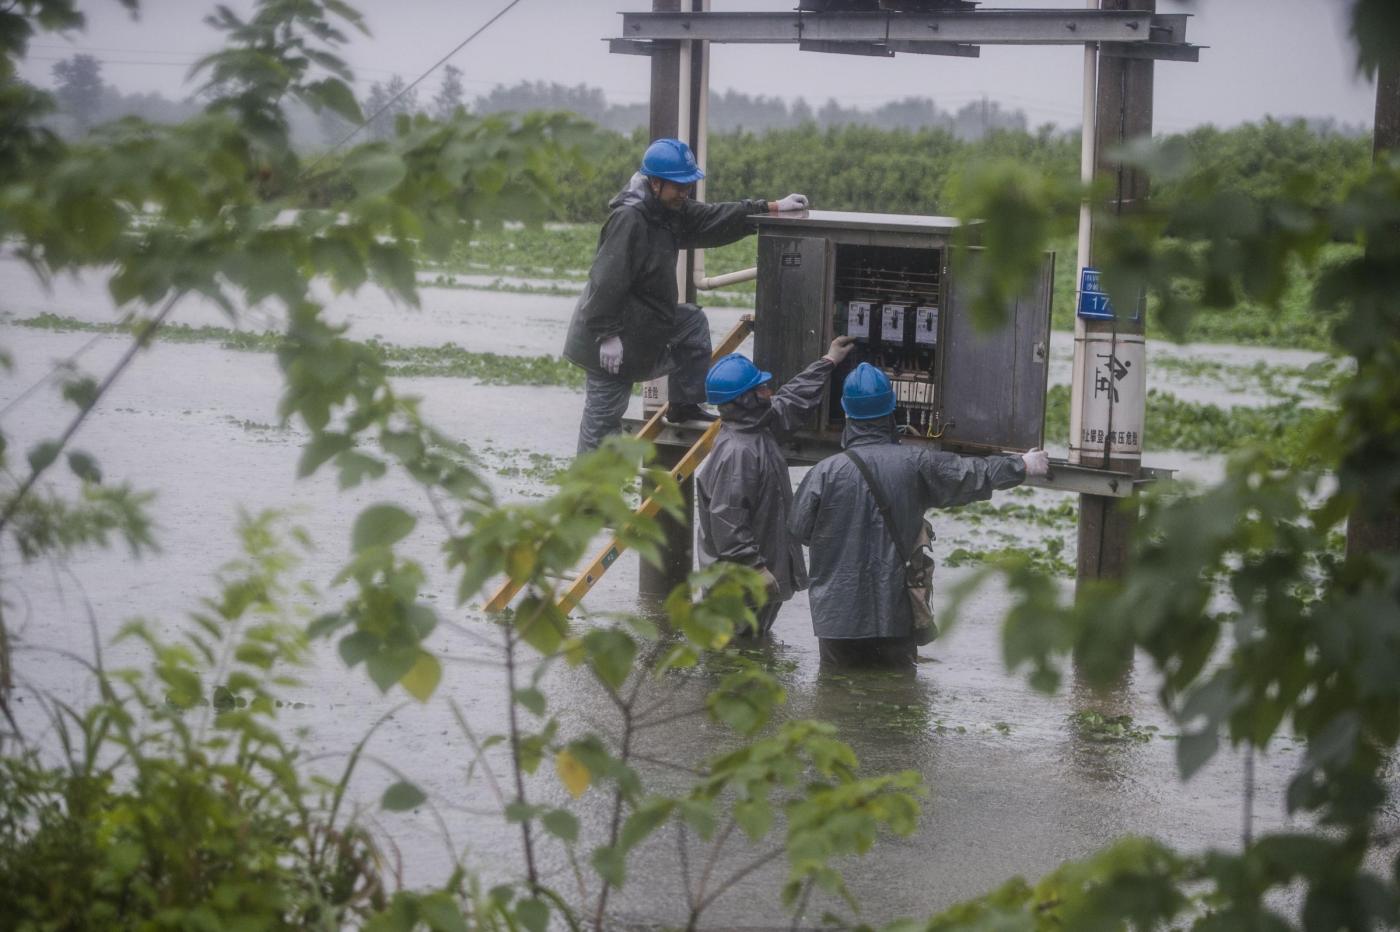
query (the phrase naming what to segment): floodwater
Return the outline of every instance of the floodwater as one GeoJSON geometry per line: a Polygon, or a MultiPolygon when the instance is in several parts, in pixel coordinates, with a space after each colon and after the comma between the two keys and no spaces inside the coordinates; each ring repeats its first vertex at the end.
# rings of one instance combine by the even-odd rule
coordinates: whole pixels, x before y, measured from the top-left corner
{"type": "MultiPolygon", "coordinates": [[[[429,644],[449,658],[440,691],[425,707],[377,692],[361,670],[346,671],[330,645],[320,645],[280,720],[318,767],[333,773],[367,730],[387,715],[352,786],[364,819],[377,828],[404,883],[421,886],[444,878],[457,855],[491,882],[518,874],[519,834],[500,817],[489,779],[471,769],[473,750],[454,722],[449,703],[458,705],[479,736],[504,729],[503,679],[478,611],[457,609],[431,509],[411,484],[395,476],[343,492],[328,469],[304,482],[293,479],[301,434],[277,425],[278,372],[271,354],[233,352],[211,344],[155,344],[109,394],[73,444],[96,455],[107,479],[159,491],[153,506],[162,552],[136,561],[121,548],[79,554],[65,565],[23,565],[7,551],[5,585],[17,637],[23,725],[35,741],[47,740],[38,691],[71,702],[92,698],[92,688],[68,653],[91,655],[89,609],[104,643],[129,617],[144,617],[169,636],[213,589],[215,568],[237,554],[233,528],[239,509],[287,508],[318,544],[299,572],[326,593],[311,612],[344,598],[329,585],[348,555],[348,527],[363,507],[396,500],[418,514],[419,526],[403,547],[429,570],[425,596],[445,620],[429,644]],[[401,775],[422,785],[431,802],[412,814],[378,813],[377,795],[401,775]]],[[[1155,703],[1156,678],[1144,661],[1119,689],[1098,696],[1069,682],[1057,697],[1040,696],[1002,668],[998,624],[1007,596],[991,588],[972,599],[963,624],[927,648],[914,678],[821,674],[804,595],[798,594],[779,615],[773,644],[757,653],[787,687],[786,716],[827,719],[854,748],[867,774],[912,769],[921,774],[929,791],[915,835],[881,842],[869,856],[843,865],[865,922],[924,915],[989,890],[1014,874],[1035,877],[1126,834],[1150,835],[1187,850],[1239,846],[1246,793],[1243,761],[1227,751],[1186,785],[1175,776],[1175,726],[1155,703]],[[1129,715],[1148,740],[1097,742],[1074,726],[1074,713],[1129,715]]],[[[529,456],[543,453],[562,465],[572,455],[581,393],[557,388],[480,386],[460,379],[402,379],[401,390],[422,396],[427,419],[476,448],[502,500],[529,499],[547,491],[529,456]]],[[[572,298],[428,288],[420,311],[398,307],[374,291],[334,300],[330,311],[355,337],[533,355],[559,351],[572,298]]],[[[686,897],[680,838],[669,828],[650,838],[632,864],[633,876],[609,904],[616,924],[643,926],[683,921],[686,897]]],[[[4,326],[0,338],[16,367],[0,389],[0,408],[74,352],[86,372],[104,372],[127,345],[123,338],[4,326]]],[[[13,320],[45,311],[86,320],[111,320],[112,307],[97,279],[62,281],[46,293],[18,262],[0,258],[0,310],[13,320]]],[[[643,774],[661,789],[684,785],[673,764],[692,765],[734,744],[732,736],[700,715],[639,732],[643,774]]],[[[735,885],[706,913],[705,928],[785,928],[791,920],[777,898],[786,867],[778,858],[735,885]]],[[[548,672],[548,691],[566,733],[617,727],[612,705],[580,674],[562,667],[548,672]]],[[[11,457],[59,431],[72,409],[44,389],[2,414],[11,457]]],[[[1281,791],[1301,752],[1287,741],[1256,761],[1254,831],[1287,826],[1281,791]]],[[[571,804],[547,763],[529,784],[533,800],[572,806],[583,824],[583,856],[607,829],[608,799],[595,787],[571,804]]],[[[658,719],[698,707],[721,671],[708,667],[643,687],[658,719]]],[[[1073,527],[965,526],[953,511],[935,519],[944,555],[958,541],[1055,534],[1068,539],[1065,557],[1073,561],[1073,527]]],[[[621,559],[585,600],[588,611],[649,611],[638,599],[636,556],[621,559]]],[[[767,851],[734,838],[719,856],[709,889],[767,851]]],[[[574,876],[557,844],[541,844],[546,881],[575,896],[574,876]]],[[[1219,462],[1163,452],[1147,460],[1208,478],[1219,462]]],[[[192,324],[228,324],[216,309],[193,302],[174,318],[192,324]]],[[[125,644],[106,648],[108,665],[136,663],[139,651],[125,644]]],[[[687,851],[692,883],[702,872],[707,850],[692,838],[687,851]]],[[[1067,379],[1068,339],[1057,333],[1054,379],[1067,379]]],[[[1049,506],[1063,500],[1053,492],[1029,489],[1013,500],[1049,506]]],[[[717,337],[741,311],[722,308],[711,315],[717,337]]],[[[939,581],[944,593],[968,571],[942,568],[939,581]]],[[[814,897],[807,924],[840,903],[814,897]]],[[[248,325],[264,329],[277,315],[255,309],[248,325]]],[[[1230,361],[1280,357],[1229,348],[1230,361]]]]}

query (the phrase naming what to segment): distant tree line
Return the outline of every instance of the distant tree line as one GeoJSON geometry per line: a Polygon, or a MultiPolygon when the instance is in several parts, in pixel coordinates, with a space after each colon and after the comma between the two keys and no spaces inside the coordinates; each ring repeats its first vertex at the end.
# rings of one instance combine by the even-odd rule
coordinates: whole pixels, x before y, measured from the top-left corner
{"type": "MultiPolygon", "coordinates": [[[[812,124],[760,134],[749,132],[712,133],[709,142],[706,199],[722,200],[803,192],[823,209],[929,214],[951,213],[953,195],[962,176],[991,161],[1010,160],[1068,184],[1079,176],[1079,141],[1076,135],[1043,128],[1039,131],[1000,130],[978,139],[961,139],[946,129],[881,129],[852,125],[823,128],[812,124]]],[[[1318,209],[1336,204],[1348,183],[1363,174],[1370,164],[1370,141],[1364,137],[1318,132],[1304,120],[1268,120],[1224,130],[1208,126],[1164,138],[1191,157],[1189,173],[1159,176],[1154,185],[1154,199],[1168,203],[1203,188],[1241,194],[1258,204],[1287,192],[1296,199],[1301,193],[1289,190],[1290,180],[1303,168],[1322,181],[1306,195],[1318,209]]],[[[604,132],[588,175],[570,178],[560,201],[560,219],[592,223],[606,216],[608,202],[634,172],[646,138],[640,131],[629,136],[604,132]]]]}
{"type": "MultiPolygon", "coordinates": [[[[1024,113],[1004,110],[994,102],[975,102],[950,113],[928,98],[906,98],[868,111],[846,108],[832,100],[814,111],[807,103],[729,91],[711,96],[708,200],[781,195],[800,189],[822,208],[932,214],[950,211],[950,196],[963,172],[989,161],[1007,158],[1067,182],[1078,175],[1078,135],[1047,125],[1030,132],[1024,113]]],[[[397,118],[421,113],[441,120],[460,110],[477,113],[566,109],[601,127],[587,174],[570,177],[555,205],[558,220],[593,223],[606,215],[608,202],[634,172],[645,137],[646,106],[609,104],[601,88],[537,82],[500,86],[469,100],[458,68],[448,65],[432,96],[423,98],[399,76],[372,84],[362,103],[370,139],[391,137],[397,118]]],[[[1284,194],[1285,179],[1305,169],[1321,181],[1310,196],[1319,207],[1335,203],[1345,185],[1369,165],[1369,138],[1363,128],[1340,126],[1329,120],[1268,120],[1224,130],[1209,126],[1166,138],[1191,157],[1192,175],[1157,174],[1153,197],[1170,200],[1200,185],[1206,172],[1212,185],[1261,202],[1284,194]]],[[[135,114],[157,122],[177,122],[199,112],[197,100],[172,101],[158,94],[124,95],[103,81],[99,59],[79,53],[53,66],[61,130],[77,134],[122,115],[135,114]]],[[[308,112],[291,114],[293,136],[303,148],[323,148],[342,140],[354,126],[325,110],[319,118],[308,112]]]]}
{"type": "MultiPolygon", "coordinates": [[[[709,116],[712,132],[763,132],[796,128],[813,123],[819,126],[858,125],[881,129],[945,129],[959,139],[976,139],[1001,130],[1027,130],[1028,122],[1024,112],[1004,110],[996,101],[981,99],[949,112],[927,97],[910,97],[866,110],[844,107],[832,99],[815,109],[802,98],[792,101],[729,90],[711,95],[709,116]]],[[[606,129],[626,135],[646,127],[648,116],[647,104],[610,104],[601,88],[534,81],[493,87],[488,93],[468,99],[458,67],[447,65],[431,99],[420,98],[419,87],[406,92],[407,82],[399,75],[371,84],[363,101],[366,115],[378,114],[368,127],[371,137],[386,138],[393,133],[396,117],[423,112],[440,119],[460,108],[477,114],[558,109],[575,113],[606,129]]],[[[100,59],[81,52],[54,65],[52,70],[60,113],[60,127],[67,135],[81,135],[93,126],[132,114],[157,122],[177,122],[199,112],[203,104],[194,98],[172,101],[159,94],[125,95],[104,81],[100,59]]],[[[292,115],[294,138],[305,148],[334,144],[353,128],[334,114],[317,119],[307,113],[292,115]]]]}

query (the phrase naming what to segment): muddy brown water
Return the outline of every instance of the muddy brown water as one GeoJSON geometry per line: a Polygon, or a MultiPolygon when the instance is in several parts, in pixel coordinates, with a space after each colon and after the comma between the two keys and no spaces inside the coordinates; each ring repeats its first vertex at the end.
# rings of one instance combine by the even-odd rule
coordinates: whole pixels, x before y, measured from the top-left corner
{"type": "MultiPolygon", "coordinates": [[[[233,530],[238,509],[287,508],[318,544],[299,572],[326,592],[346,557],[349,526],[360,509],[379,501],[399,501],[420,517],[404,549],[430,570],[425,598],[461,629],[440,627],[431,644],[450,657],[440,692],[425,707],[379,694],[360,670],[346,671],[329,644],[320,646],[279,721],[319,769],[333,773],[368,728],[391,711],[353,785],[362,816],[378,829],[405,884],[421,886],[443,878],[458,855],[491,882],[515,875],[520,856],[519,833],[498,815],[489,780],[466,776],[472,756],[447,703],[456,703],[481,735],[503,728],[503,681],[475,610],[457,610],[429,506],[411,484],[395,476],[346,491],[326,471],[304,482],[294,480],[300,432],[275,425],[279,378],[272,355],[228,351],[211,344],[156,344],[111,392],[74,444],[96,455],[108,479],[159,491],[153,506],[162,552],[135,561],[121,547],[81,553],[61,567],[3,555],[10,620],[16,629],[25,731],[41,744],[51,740],[34,691],[74,701],[93,698],[91,684],[65,652],[90,656],[89,605],[103,641],[125,620],[140,615],[171,636],[212,587],[215,568],[237,554],[233,530]],[[422,785],[432,803],[411,814],[379,813],[377,795],[400,775],[422,785]]],[[[1037,876],[1126,834],[1151,835],[1187,850],[1239,846],[1245,786],[1242,759],[1227,751],[1186,785],[1175,776],[1175,725],[1157,707],[1155,675],[1142,660],[1123,687],[1103,696],[1067,684],[1057,697],[1040,696],[1002,666],[998,624],[1007,596],[990,588],[971,601],[965,623],[928,648],[912,679],[878,674],[825,675],[819,668],[806,600],[800,593],[780,613],[773,643],[759,652],[788,690],[784,716],[824,718],[856,750],[867,774],[912,768],[929,788],[916,834],[879,843],[869,856],[844,865],[866,922],[924,915],[990,889],[1012,875],[1037,876]],[[1130,716],[1137,727],[1157,729],[1147,741],[1101,742],[1083,735],[1071,718],[1080,710],[1130,716]]],[[[573,447],[582,394],[565,389],[480,386],[460,379],[403,379],[400,388],[422,396],[429,420],[478,448],[502,498],[529,498],[547,491],[539,476],[519,471],[532,451],[567,461],[573,447]]],[[[373,292],[335,300],[332,313],[357,335],[410,346],[450,342],[473,349],[532,355],[557,352],[573,299],[427,288],[421,312],[398,307],[373,292]]],[[[614,922],[639,925],[675,922],[685,914],[678,839],[668,828],[650,839],[633,863],[631,880],[612,900],[614,922]]],[[[4,327],[0,343],[15,359],[15,372],[0,385],[0,407],[76,350],[87,372],[104,372],[126,346],[121,337],[4,327]]],[[[44,312],[107,321],[114,313],[98,279],[63,280],[46,294],[17,262],[0,259],[0,310],[14,318],[44,312]]],[[[736,885],[706,914],[708,928],[784,927],[791,920],[777,898],[786,867],[778,859],[736,885]]],[[[642,734],[643,754],[694,765],[734,743],[725,730],[696,716],[642,734]]],[[[616,727],[610,703],[579,674],[562,667],[547,674],[552,707],[566,717],[565,731],[616,727]]],[[[45,389],[3,414],[12,462],[35,442],[55,434],[71,410],[45,389]]],[[[1287,741],[1256,761],[1255,832],[1287,825],[1281,791],[1301,752],[1287,741]]],[[[651,611],[636,595],[636,556],[617,563],[584,604],[591,611],[651,611]]],[[[1001,533],[1041,538],[1071,533],[1017,524],[972,528],[952,512],[936,517],[941,547],[1001,533]]],[[[719,674],[702,671],[645,687],[669,708],[695,707],[719,674]]],[[[584,854],[606,828],[607,799],[593,788],[571,805],[584,824],[584,854]]],[[[541,855],[548,881],[571,895],[574,877],[558,847],[545,843],[541,855]]],[[[531,782],[532,796],[563,806],[568,798],[547,764],[531,782]]],[[[734,841],[719,860],[715,880],[766,851],[734,841]]],[[[193,305],[176,317],[188,324],[228,324],[216,309],[193,305]]],[[[1161,455],[1161,460],[1209,477],[1218,462],[1161,455]]],[[[106,647],[108,664],[135,663],[141,656],[129,644],[106,647]]],[[[646,767],[648,778],[671,790],[682,785],[669,767],[646,767]]],[[[1039,490],[1021,500],[1049,507],[1062,499],[1039,490]]],[[[740,311],[715,311],[715,331],[724,332],[740,311]]],[[[940,569],[944,593],[968,571],[940,569]]],[[[697,872],[706,852],[692,840],[691,867],[697,872]]],[[[808,917],[840,904],[817,898],[808,917]]],[[[260,330],[277,315],[261,312],[252,316],[260,330]]]]}

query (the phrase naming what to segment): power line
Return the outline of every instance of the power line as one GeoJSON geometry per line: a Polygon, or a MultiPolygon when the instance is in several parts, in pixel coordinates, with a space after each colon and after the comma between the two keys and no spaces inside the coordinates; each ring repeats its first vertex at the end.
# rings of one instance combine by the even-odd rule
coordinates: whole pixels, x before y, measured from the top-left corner
{"type": "Polygon", "coordinates": [[[348,134],[326,150],[303,172],[303,177],[316,167],[320,162],[355,136],[378,117],[389,110],[392,105],[412,90],[427,77],[517,5],[522,0],[511,0],[505,6],[485,23],[386,102],[372,114],[366,118],[348,134]]]}

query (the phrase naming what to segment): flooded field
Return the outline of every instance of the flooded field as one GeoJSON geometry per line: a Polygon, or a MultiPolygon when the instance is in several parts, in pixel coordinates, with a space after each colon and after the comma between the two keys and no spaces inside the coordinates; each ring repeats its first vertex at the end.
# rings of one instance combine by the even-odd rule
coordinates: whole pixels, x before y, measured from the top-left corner
{"type": "MultiPolygon", "coordinates": [[[[98,457],[107,478],[158,491],[153,507],[162,552],[136,560],[121,549],[81,554],[65,565],[23,565],[6,553],[25,731],[46,741],[38,693],[80,703],[89,682],[74,658],[92,654],[92,624],[105,643],[126,619],[143,616],[168,634],[213,590],[213,571],[237,552],[233,528],[239,509],[286,508],[317,544],[300,573],[335,602],[331,581],[347,557],[349,523],[364,506],[392,499],[415,511],[422,520],[405,545],[429,572],[428,596],[457,628],[440,627],[429,644],[447,658],[443,686],[424,708],[379,693],[360,670],[347,671],[330,645],[320,644],[280,720],[320,769],[334,774],[359,739],[386,714],[352,790],[366,820],[382,832],[408,886],[442,880],[459,854],[488,880],[517,875],[519,833],[501,818],[488,780],[468,775],[473,755],[451,712],[454,703],[480,734],[499,730],[505,707],[501,675],[477,606],[457,611],[429,504],[401,477],[341,491],[329,471],[298,483],[299,430],[278,424],[279,375],[273,355],[196,342],[155,344],[103,401],[74,444],[98,457]],[[379,793],[401,775],[427,790],[430,804],[400,816],[376,811],[379,793]]],[[[927,649],[913,679],[874,674],[822,675],[805,599],[800,593],[779,614],[773,643],[756,652],[788,689],[787,716],[824,718],[856,749],[867,772],[917,770],[929,789],[918,831],[847,865],[847,878],[868,922],[928,914],[1019,874],[1032,878],[1125,834],[1147,834],[1189,850],[1240,845],[1246,790],[1244,761],[1225,752],[1186,786],[1175,777],[1176,725],[1158,710],[1155,678],[1143,663],[1116,691],[1099,695],[1071,684],[1057,697],[1043,698],[1002,668],[998,624],[1007,599],[987,589],[971,602],[966,621],[927,649]]],[[[555,385],[487,385],[458,377],[402,378],[401,390],[422,396],[426,418],[472,447],[503,500],[543,496],[551,473],[571,459],[583,393],[555,385]]],[[[84,372],[103,373],[129,343],[122,334],[17,325],[42,313],[97,324],[114,315],[100,280],[61,281],[46,293],[18,261],[0,258],[0,341],[16,368],[2,386],[3,426],[16,452],[56,433],[70,409],[51,389],[17,400],[58,361],[72,357],[84,372]]],[[[397,307],[375,291],[331,301],[332,315],[356,338],[405,347],[456,346],[510,356],[557,355],[574,299],[555,295],[428,287],[420,311],[397,307]]],[[[1029,538],[1074,561],[1073,497],[1022,489],[978,508],[936,516],[943,593],[971,570],[954,556],[1029,538]]],[[[1149,370],[1149,384],[1191,401],[1264,405],[1278,402],[1279,380],[1249,376],[1255,362],[1301,370],[1317,355],[1230,347],[1154,347],[1148,357],[1187,361],[1149,370]]],[[[619,922],[649,925],[684,919],[678,839],[668,830],[651,837],[613,906],[619,922]]],[[[778,858],[729,891],[707,916],[707,928],[784,928],[790,919],[777,897],[787,866],[778,858]]],[[[700,716],[642,735],[640,752],[668,764],[691,765],[725,746],[725,732],[700,716]]],[[[1254,763],[1255,832],[1286,825],[1281,792],[1301,750],[1284,741],[1254,763]]],[[[613,716],[608,702],[579,672],[551,670],[549,695],[577,726],[606,729],[613,716]]],[[[587,596],[586,611],[653,611],[637,599],[637,558],[629,554],[587,596]]],[[[661,709],[698,707],[719,672],[705,668],[650,686],[661,709]]],[[[1146,462],[1206,480],[1219,472],[1220,457],[1151,451],[1146,462]]],[[[573,805],[587,834],[607,818],[601,795],[587,792],[573,805]]],[[[217,309],[190,302],[175,319],[194,327],[230,325],[217,309]]],[[[562,806],[568,797],[548,767],[532,783],[531,794],[562,806]]],[[[572,873],[559,851],[546,848],[547,882],[572,891],[572,873]]],[[[1070,339],[1055,333],[1051,380],[1068,382],[1070,339]]],[[[741,865],[765,853],[734,841],[723,862],[741,865]]],[[[722,307],[710,315],[716,336],[728,330],[742,310],[722,307]]],[[[140,654],[127,644],[106,648],[108,665],[135,662],[140,654]]],[[[244,326],[275,329],[276,315],[253,309],[244,326]]],[[[813,901],[810,919],[838,903],[813,901]]],[[[673,771],[658,763],[656,780],[673,771]]]]}

